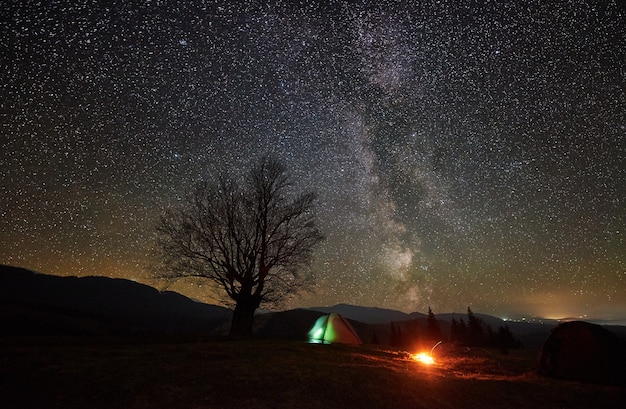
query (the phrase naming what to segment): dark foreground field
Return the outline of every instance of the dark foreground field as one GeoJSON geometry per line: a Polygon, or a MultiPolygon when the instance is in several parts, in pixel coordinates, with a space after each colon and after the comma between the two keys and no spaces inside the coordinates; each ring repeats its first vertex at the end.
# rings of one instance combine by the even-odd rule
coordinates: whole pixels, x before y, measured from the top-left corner
{"type": "Polygon", "coordinates": [[[535,352],[520,351],[505,355],[494,351],[474,350],[439,358],[435,365],[429,366],[411,360],[405,355],[386,348],[317,345],[289,342],[247,341],[225,341],[148,343],[104,342],[97,344],[74,340],[36,342],[32,340],[0,340],[0,408],[320,408],[533,408],[626,408],[626,389],[546,379],[534,374],[535,352]]]}

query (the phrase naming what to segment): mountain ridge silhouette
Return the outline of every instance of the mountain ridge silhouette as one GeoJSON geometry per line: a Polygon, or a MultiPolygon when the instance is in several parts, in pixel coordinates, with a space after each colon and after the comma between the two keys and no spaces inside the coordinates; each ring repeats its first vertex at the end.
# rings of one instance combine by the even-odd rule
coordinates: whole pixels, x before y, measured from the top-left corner
{"type": "Polygon", "coordinates": [[[231,311],[224,307],[197,302],[177,293],[169,291],[162,292],[147,285],[124,279],[92,276],[82,277],[65,277],[48,275],[17,267],[0,265],[0,334],[11,335],[48,335],[56,333],[90,334],[157,333],[214,333],[230,319],[231,311]]]}

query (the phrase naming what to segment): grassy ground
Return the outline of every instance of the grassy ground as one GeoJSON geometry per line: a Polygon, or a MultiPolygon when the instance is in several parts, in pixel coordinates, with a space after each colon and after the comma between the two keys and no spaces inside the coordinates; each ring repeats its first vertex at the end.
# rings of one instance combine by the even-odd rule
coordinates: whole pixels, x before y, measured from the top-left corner
{"type": "Polygon", "coordinates": [[[262,341],[226,341],[143,343],[109,342],[98,345],[81,342],[50,342],[46,344],[3,340],[0,344],[0,408],[7,408],[266,408],[519,408],[626,408],[626,389],[553,380],[540,377],[533,372],[536,354],[531,351],[520,351],[507,355],[488,350],[475,350],[438,357],[436,364],[429,366],[413,361],[407,355],[391,349],[262,341]]]}

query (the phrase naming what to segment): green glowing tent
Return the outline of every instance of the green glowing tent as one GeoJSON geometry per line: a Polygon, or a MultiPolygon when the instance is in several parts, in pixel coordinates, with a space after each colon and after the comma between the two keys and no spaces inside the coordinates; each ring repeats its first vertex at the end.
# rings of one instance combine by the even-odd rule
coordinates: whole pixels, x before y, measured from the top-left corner
{"type": "Polygon", "coordinates": [[[334,343],[358,345],[363,343],[354,329],[346,319],[340,315],[335,313],[330,313],[319,317],[309,332],[309,342],[327,344],[334,343]]]}

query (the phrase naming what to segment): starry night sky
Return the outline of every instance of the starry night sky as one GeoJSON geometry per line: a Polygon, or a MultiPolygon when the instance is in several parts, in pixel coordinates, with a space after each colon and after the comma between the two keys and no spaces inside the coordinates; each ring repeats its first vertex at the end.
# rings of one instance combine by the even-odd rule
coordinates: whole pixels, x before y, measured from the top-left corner
{"type": "MultiPolygon", "coordinates": [[[[221,167],[244,173],[261,156],[270,152],[285,163],[301,187],[319,192],[319,221],[326,239],[317,249],[311,268],[319,278],[315,292],[290,301],[286,307],[348,303],[412,311],[463,312],[469,304],[474,311],[496,315],[626,317],[626,6],[616,1],[302,1],[266,2],[68,1],[9,1],[0,8],[0,233],[0,262],[58,275],[125,277],[158,287],[148,270],[156,220],[166,208],[177,205],[197,181],[214,178],[221,167]]],[[[215,300],[209,288],[190,282],[172,288],[207,303],[215,300]]]]}

